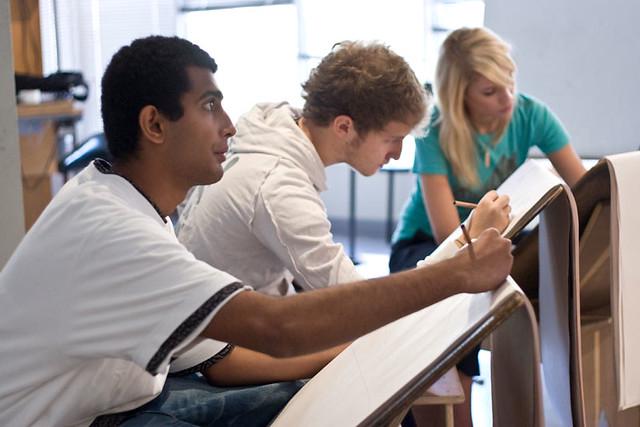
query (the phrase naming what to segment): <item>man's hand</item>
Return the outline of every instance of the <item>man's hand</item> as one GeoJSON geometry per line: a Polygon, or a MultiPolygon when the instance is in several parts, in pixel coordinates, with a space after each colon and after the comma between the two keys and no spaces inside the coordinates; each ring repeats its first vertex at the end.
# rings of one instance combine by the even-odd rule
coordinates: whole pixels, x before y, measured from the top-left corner
{"type": "Polygon", "coordinates": [[[497,229],[491,228],[481,233],[479,237],[472,242],[475,257],[471,257],[467,245],[460,249],[456,255],[448,260],[454,264],[448,267],[463,273],[464,279],[459,292],[475,293],[493,290],[503,283],[511,270],[513,259],[511,252],[511,241],[502,237],[497,229]]]}
{"type": "Polygon", "coordinates": [[[489,228],[494,228],[501,232],[504,230],[509,223],[509,216],[511,209],[509,202],[509,196],[505,195],[499,195],[495,190],[491,190],[483,196],[473,214],[471,218],[469,230],[472,238],[478,236],[485,230],[489,228]]]}

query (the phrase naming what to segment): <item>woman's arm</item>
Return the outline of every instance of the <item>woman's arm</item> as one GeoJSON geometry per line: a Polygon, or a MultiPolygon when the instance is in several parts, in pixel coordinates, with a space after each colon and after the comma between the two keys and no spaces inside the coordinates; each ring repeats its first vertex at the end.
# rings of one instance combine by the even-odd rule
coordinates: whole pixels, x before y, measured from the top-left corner
{"type": "Polygon", "coordinates": [[[460,219],[457,210],[453,204],[454,200],[453,194],[446,175],[434,175],[420,174],[423,200],[432,230],[435,241],[439,244],[443,242],[455,229],[460,223],[460,219]]]}
{"type": "Polygon", "coordinates": [[[204,375],[211,384],[219,386],[228,386],[251,385],[311,378],[335,357],[348,346],[348,343],[322,351],[302,356],[286,358],[275,358],[268,355],[237,346],[225,358],[203,371],[204,375]]]}
{"type": "MultiPolygon", "coordinates": [[[[438,244],[442,243],[460,224],[460,218],[454,204],[454,197],[446,176],[442,175],[421,175],[423,200],[425,205],[435,239],[438,244]]],[[[511,209],[509,205],[509,197],[505,195],[500,196],[493,190],[485,194],[479,202],[471,221],[469,230],[471,237],[475,238],[487,228],[495,228],[501,232],[505,229],[509,222],[509,214],[511,209]]]]}
{"type": "Polygon", "coordinates": [[[563,148],[548,155],[548,157],[556,170],[569,186],[572,186],[587,172],[580,159],[571,145],[567,144],[563,148]]]}

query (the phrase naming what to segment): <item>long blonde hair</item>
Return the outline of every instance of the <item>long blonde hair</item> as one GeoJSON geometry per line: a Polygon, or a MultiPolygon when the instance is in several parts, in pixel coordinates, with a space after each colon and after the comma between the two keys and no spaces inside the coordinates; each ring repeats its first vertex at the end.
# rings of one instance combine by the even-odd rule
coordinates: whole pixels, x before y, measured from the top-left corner
{"type": "MultiPolygon", "coordinates": [[[[444,42],[441,48],[436,70],[436,87],[439,100],[440,117],[438,122],[440,126],[439,135],[440,144],[445,156],[452,165],[453,171],[461,183],[473,188],[480,184],[476,164],[476,146],[474,140],[476,132],[468,116],[464,101],[467,88],[475,74],[479,73],[495,84],[506,87],[514,86],[516,65],[510,55],[510,46],[490,30],[482,28],[462,28],[451,33],[444,42]]],[[[508,126],[509,118],[500,124],[493,136],[492,144],[496,144],[508,126]]]]}

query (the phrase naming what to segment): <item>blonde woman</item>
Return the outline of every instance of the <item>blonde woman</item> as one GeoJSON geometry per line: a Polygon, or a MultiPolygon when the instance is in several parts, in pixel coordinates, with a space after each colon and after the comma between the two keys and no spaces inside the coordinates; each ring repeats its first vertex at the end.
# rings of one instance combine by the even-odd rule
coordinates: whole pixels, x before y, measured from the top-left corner
{"type": "MultiPolygon", "coordinates": [[[[486,28],[464,28],[452,32],[443,43],[437,66],[435,83],[438,101],[426,136],[417,141],[413,171],[417,174],[417,185],[405,206],[393,239],[390,266],[392,272],[410,268],[427,255],[454,230],[469,213],[468,209],[456,208],[453,204],[454,199],[475,202],[482,199],[482,203],[499,197],[492,190],[499,186],[512,172],[526,160],[530,148],[536,146],[544,152],[565,181],[572,186],[586,171],[569,142],[569,136],[557,117],[541,102],[515,90],[516,65],[510,55],[510,46],[486,28]]],[[[476,353],[459,365],[464,385],[470,392],[471,378],[479,373],[476,353]]],[[[456,425],[471,425],[469,403],[456,410],[456,425]]],[[[471,236],[479,234],[488,225],[504,228],[505,223],[471,222],[471,236]]]]}

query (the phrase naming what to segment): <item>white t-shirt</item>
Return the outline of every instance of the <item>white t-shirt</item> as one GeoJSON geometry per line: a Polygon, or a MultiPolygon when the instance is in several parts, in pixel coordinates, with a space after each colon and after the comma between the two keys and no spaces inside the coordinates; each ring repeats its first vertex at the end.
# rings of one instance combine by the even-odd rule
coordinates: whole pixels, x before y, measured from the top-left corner
{"type": "Polygon", "coordinates": [[[334,242],[325,206],[319,194],[326,189],[325,168],[314,146],[296,124],[295,119],[300,114],[287,104],[258,104],[238,121],[236,134],[230,141],[230,162],[238,160],[225,174],[221,182],[193,191],[185,207],[186,215],[180,218],[177,237],[198,258],[239,278],[244,283],[262,292],[277,295],[292,293],[291,279],[306,289],[323,288],[329,286],[358,280],[362,278],[340,244],[334,242]]]}
{"type": "Polygon", "coordinates": [[[243,289],[234,277],[195,259],[176,239],[170,221],[166,224],[145,197],[121,176],[101,173],[93,163],[63,187],[22,241],[0,275],[0,425],[88,425],[100,414],[120,412],[138,407],[150,400],[162,390],[172,359],[190,348],[180,366],[181,370],[225,350],[226,344],[197,338],[222,305],[243,289]]]}

